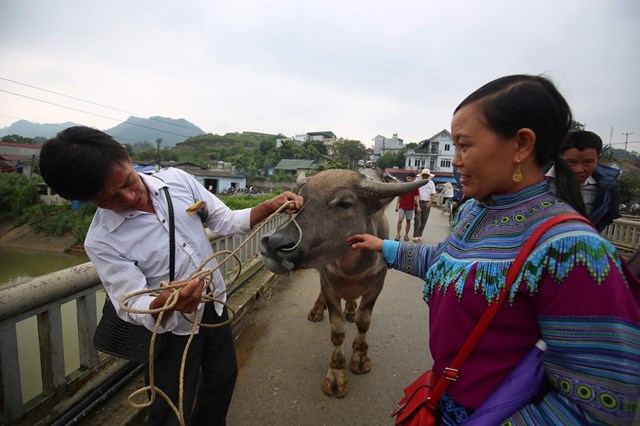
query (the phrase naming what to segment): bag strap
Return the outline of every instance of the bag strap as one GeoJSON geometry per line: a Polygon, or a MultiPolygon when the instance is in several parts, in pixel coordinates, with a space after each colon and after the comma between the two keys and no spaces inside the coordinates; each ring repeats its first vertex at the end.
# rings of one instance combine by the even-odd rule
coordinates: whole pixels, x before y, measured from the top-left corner
{"type": "Polygon", "coordinates": [[[583,216],[576,214],[568,213],[555,216],[547,220],[537,227],[529,239],[525,242],[518,255],[508,270],[506,279],[505,288],[500,292],[496,303],[490,304],[478,322],[449,367],[444,369],[426,402],[431,409],[435,409],[438,401],[450,383],[456,381],[459,376],[459,369],[477,343],[505,300],[521,269],[527,258],[540,238],[548,229],[561,222],[572,220],[578,220],[592,225],[590,221],[583,216]]]}
{"type": "Polygon", "coordinates": [[[174,213],[172,201],[169,191],[169,187],[165,186],[162,188],[164,191],[167,199],[169,220],[169,247],[170,257],[169,255],[170,263],[170,282],[173,282],[175,279],[175,234],[174,213]]]}

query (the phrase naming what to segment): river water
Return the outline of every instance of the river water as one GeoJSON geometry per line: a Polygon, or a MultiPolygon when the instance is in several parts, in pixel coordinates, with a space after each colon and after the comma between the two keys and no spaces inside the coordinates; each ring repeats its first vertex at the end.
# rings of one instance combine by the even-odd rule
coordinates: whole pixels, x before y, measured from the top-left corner
{"type": "Polygon", "coordinates": [[[75,255],[57,252],[41,251],[37,251],[30,249],[16,248],[0,246],[0,285],[18,280],[37,277],[46,274],[90,261],[86,255],[75,255]]]}
{"type": "MultiPolygon", "coordinates": [[[[19,281],[26,280],[88,262],[89,258],[85,255],[75,255],[63,253],[0,246],[0,286],[19,281]]],[[[42,388],[38,339],[37,323],[36,316],[16,323],[23,401],[27,401],[38,395],[42,388]]],[[[62,305],[62,311],[65,369],[66,375],[79,367],[78,348],[77,322],[75,312],[75,301],[62,305]]],[[[104,298],[100,297],[100,306],[104,298]]]]}

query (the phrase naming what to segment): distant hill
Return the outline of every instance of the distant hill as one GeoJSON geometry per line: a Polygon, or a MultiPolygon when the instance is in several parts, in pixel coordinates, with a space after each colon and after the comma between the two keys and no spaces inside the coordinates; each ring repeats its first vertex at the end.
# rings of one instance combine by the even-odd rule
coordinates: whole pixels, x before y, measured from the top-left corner
{"type": "Polygon", "coordinates": [[[0,138],[9,135],[14,134],[28,138],[34,138],[39,137],[50,138],[54,136],[63,129],[77,125],[76,123],[70,122],[61,123],[41,124],[33,123],[26,120],[20,120],[7,127],[0,129],[0,138]]]}
{"type": "MultiPolygon", "coordinates": [[[[120,142],[133,144],[145,141],[154,144],[158,138],[163,138],[162,147],[172,147],[190,137],[204,134],[203,130],[184,119],[175,119],[155,116],[147,119],[131,116],[125,122],[104,131],[120,142]]],[[[29,138],[34,138],[38,137],[51,138],[64,129],[78,125],[72,122],[49,124],[38,124],[24,120],[20,120],[7,127],[0,129],[0,137],[14,134],[29,138]]]]}
{"type": "Polygon", "coordinates": [[[162,147],[172,147],[190,137],[200,135],[205,133],[204,131],[188,121],[184,119],[175,119],[155,116],[147,119],[131,116],[124,122],[112,128],[104,131],[120,142],[133,144],[137,142],[148,142],[154,144],[158,138],[163,138],[162,147]]]}

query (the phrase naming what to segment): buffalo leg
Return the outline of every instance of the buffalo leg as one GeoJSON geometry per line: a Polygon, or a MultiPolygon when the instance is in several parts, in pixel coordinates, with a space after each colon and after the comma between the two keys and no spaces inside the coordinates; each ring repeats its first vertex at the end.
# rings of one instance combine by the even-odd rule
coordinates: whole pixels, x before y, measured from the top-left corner
{"type": "Polygon", "coordinates": [[[308,320],[314,322],[319,322],[323,320],[324,312],[326,307],[324,299],[322,292],[321,291],[308,315],[308,320]]]}
{"type": "Polygon", "coordinates": [[[362,296],[359,308],[356,312],[356,316],[355,321],[357,329],[357,334],[352,344],[352,354],[350,364],[350,369],[353,373],[358,374],[368,373],[371,369],[371,361],[368,352],[369,347],[366,333],[368,332],[370,325],[372,311],[376,301],[382,289],[382,283],[386,274],[382,274],[382,278],[376,286],[369,292],[362,296]]]}
{"type": "Polygon", "coordinates": [[[323,392],[329,396],[334,396],[337,398],[344,398],[348,392],[348,378],[346,364],[346,358],[343,351],[343,345],[345,337],[345,322],[341,308],[341,299],[333,294],[334,298],[325,297],[325,300],[329,314],[330,324],[331,340],[334,347],[332,353],[329,368],[322,387],[323,392]]]}
{"type": "Polygon", "coordinates": [[[344,315],[347,322],[354,322],[355,320],[355,314],[357,306],[357,302],[356,300],[348,301],[348,299],[345,303],[344,315]]]}

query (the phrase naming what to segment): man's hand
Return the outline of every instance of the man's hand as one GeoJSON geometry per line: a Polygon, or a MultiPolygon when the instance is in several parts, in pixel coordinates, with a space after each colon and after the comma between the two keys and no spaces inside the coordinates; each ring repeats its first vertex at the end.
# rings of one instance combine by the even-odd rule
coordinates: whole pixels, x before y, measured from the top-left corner
{"type": "Polygon", "coordinates": [[[251,209],[250,218],[250,226],[252,227],[268,217],[279,209],[282,205],[287,204],[289,205],[289,210],[298,211],[304,206],[304,198],[287,190],[281,194],[268,200],[262,202],[251,209]]]}
{"type": "MultiPolygon", "coordinates": [[[[191,280],[183,287],[178,292],[178,299],[173,308],[165,311],[165,313],[169,313],[173,310],[185,313],[192,313],[196,311],[201,300],[205,282],[203,278],[196,278],[191,280]]],[[[161,292],[150,304],[150,309],[158,309],[164,307],[168,299],[175,290],[167,289],[161,292]]],[[[170,285],[181,284],[186,281],[174,281],[170,285]]],[[[153,314],[156,319],[158,314],[153,314]]]]}
{"type": "Polygon", "coordinates": [[[284,204],[292,202],[291,206],[291,210],[297,211],[301,209],[304,203],[303,197],[300,196],[289,191],[286,191],[281,194],[271,199],[270,201],[272,205],[272,212],[276,211],[284,204]]]}

